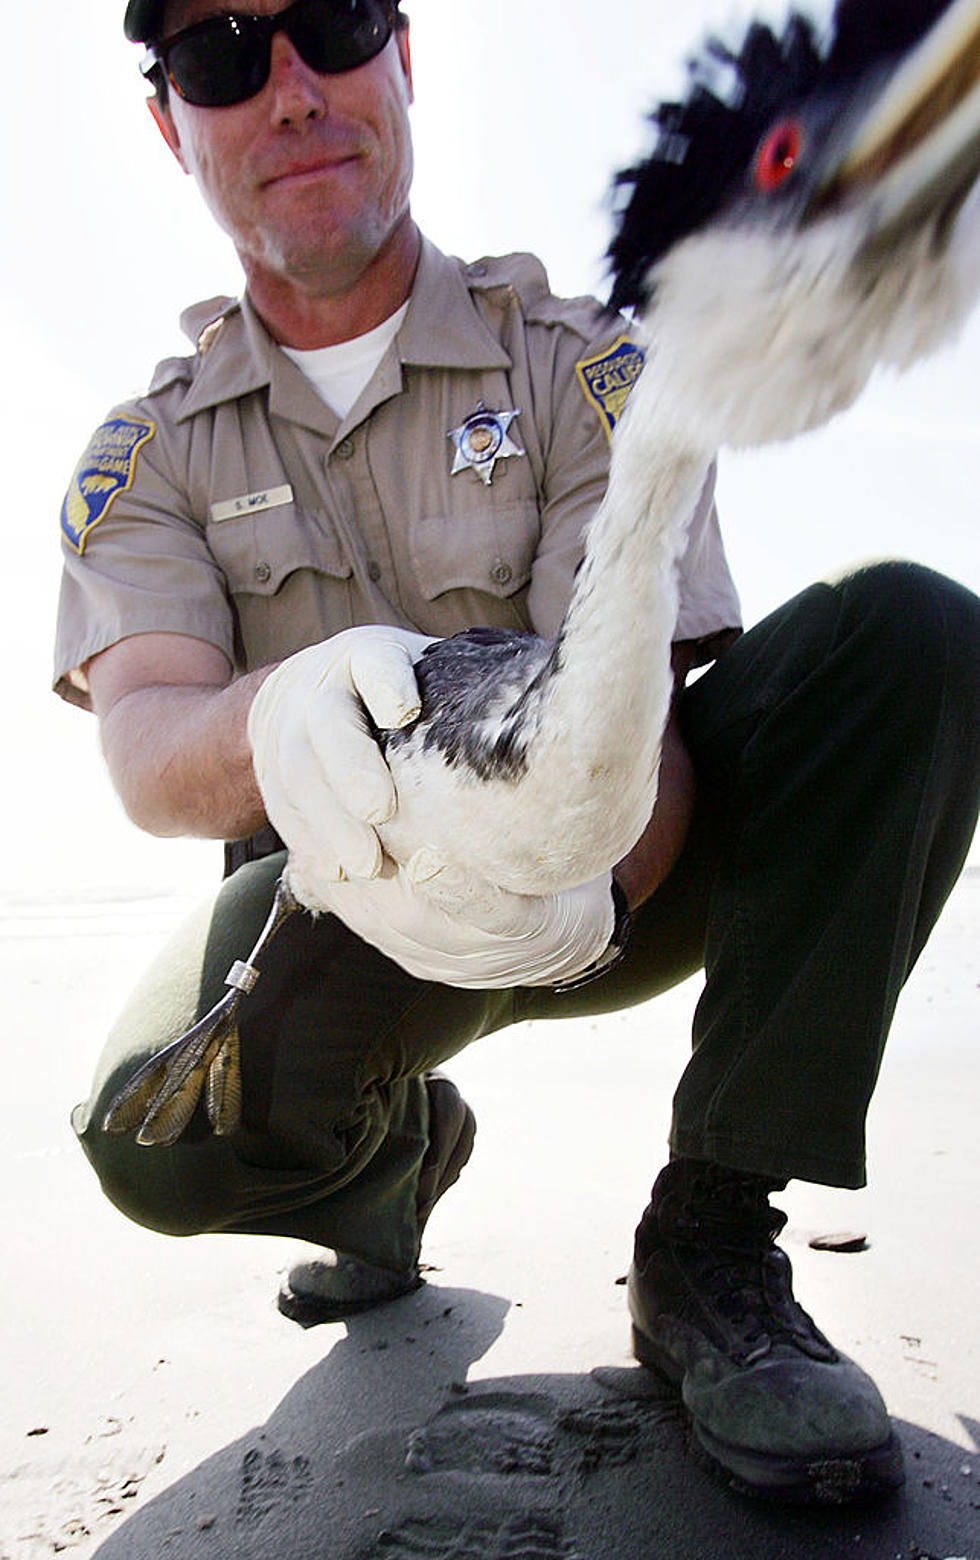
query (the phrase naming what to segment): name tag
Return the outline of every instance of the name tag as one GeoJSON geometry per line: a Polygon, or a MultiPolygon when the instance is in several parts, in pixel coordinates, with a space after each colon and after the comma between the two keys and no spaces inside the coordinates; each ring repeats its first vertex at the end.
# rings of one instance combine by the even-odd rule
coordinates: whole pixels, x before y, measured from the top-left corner
{"type": "Polygon", "coordinates": [[[211,505],[211,520],[218,522],[242,517],[291,503],[294,497],[292,486],[287,484],[272,489],[262,490],[223,501],[211,505]]]}

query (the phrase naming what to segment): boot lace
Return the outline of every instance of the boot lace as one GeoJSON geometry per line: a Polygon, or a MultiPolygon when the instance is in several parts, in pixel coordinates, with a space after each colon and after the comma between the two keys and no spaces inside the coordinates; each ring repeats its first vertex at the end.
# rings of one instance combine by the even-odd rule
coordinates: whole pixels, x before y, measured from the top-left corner
{"type": "Polygon", "coordinates": [[[787,1343],[818,1359],[835,1359],[835,1351],[793,1296],[791,1262],[774,1243],[787,1221],[784,1213],[769,1206],[768,1193],[772,1186],[757,1178],[730,1173],[710,1164],[690,1178],[682,1195],[661,1221],[679,1264],[686,1270],[691,1287],[699,1296],[706,1315],[712,1317],[726,1352],[736,1363],[747,1365],[766,1355],[779,1342],[787,1343]]]}

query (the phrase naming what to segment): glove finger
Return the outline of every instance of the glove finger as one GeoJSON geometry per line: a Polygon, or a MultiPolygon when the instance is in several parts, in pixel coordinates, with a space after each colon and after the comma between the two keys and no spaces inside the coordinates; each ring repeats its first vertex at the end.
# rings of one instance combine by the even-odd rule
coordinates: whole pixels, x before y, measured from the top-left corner
{"type": "Polygon", "coordinates": [[[330,882],[346,879],[373,879],[379,872],[383,858],[381,843],[373,827],[347,812],[329,790],[324,790],[314,816],[309,816],[304,809],[293,806],[292,813],[295,829],[295,843],[284,835],[292,855],[302,857],[304,874],[308,879],[312,875],[330,882]]]}
{"type": "Polygon", "coordinates": [[[323,833],[328,842],[330,854],[339,864],[341,878],[373,880],[380,870],[383,858],[381,842],[372,826],[348,812],[333,795],[327,793],[323,808],[316,821],[317,834],[323,833]]]}
{"type": "Polygon", "coordinates": [[[379,746],[369,731],[363,711],[354,696],[339,689],[323,688],[318,693],[307,720],[307,733],[311,755],[318,767],[321,787],[333,791],[339,806],[356,819],[369,824],[383,822],[392,816],[396,805],[394,782],[379,746]]]}
{"type": "Polygon", "coordinates": [[[349,813],[339,802],[304,735],[293,730],[283,735],[276,765],[262,779],[261,788],[267,814],[294,857],[301,863],[304,881],[314,877],[332,882],[345,875],[371,879],[380,869],[382,849],[372,826],[349,813]]]}
{"type": "Polygon", "coordinates": [[[304,812],[294,805],[283,784],[281,777],[277,774],[268,777],[262,788],[263,799],[268,819],[284,842],[291,856],[304,862],[316,862],[317,875],[328,881],[340,879],[342,872],[340,861],[332,841],[328,841],[325,834],[317,838],[304,812]]]}
{"type": "Polygon", "coordinates": [[[352,685],[377,726],[382,729],[399,729],[417,718],[422,707],[411,655],[407,647],[394,640],[366,638],[356,643],[350,654],[349,671],[352,685]]]}

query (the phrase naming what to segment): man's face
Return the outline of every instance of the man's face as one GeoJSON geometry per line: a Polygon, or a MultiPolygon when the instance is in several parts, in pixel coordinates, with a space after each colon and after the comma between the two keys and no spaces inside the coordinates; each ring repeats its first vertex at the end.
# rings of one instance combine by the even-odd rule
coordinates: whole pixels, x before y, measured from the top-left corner
{"type": "MultiPolygon", "coordinates": [[[[382,52],[364,65],[338,75],[320,75],[305,64],[283,31],[273,37],[270,79],[257,95],[240,104],[214,109],[187,104],[171,89],[167,111],[155,117],[184,169],[195,177],[217,221],[231,235],[249,277],[260,272],[288,280],[314,296],[345,292],[363,273],[407,213],[413,160],[407,112],[413,95],[406,33],[396,32],[382,52]]],[[[170,0],[164,18],[164,36],[235,7],[212,0],[170,0]]],[[[248,0],[248,14],[276,14],[285,8],[284,0],[248,0]]]]}

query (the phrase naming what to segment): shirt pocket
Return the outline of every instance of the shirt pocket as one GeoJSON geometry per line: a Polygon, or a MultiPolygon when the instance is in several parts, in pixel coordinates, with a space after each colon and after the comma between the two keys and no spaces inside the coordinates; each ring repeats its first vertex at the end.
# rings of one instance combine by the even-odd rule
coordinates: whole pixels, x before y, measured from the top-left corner
{"type": "Polygon", "coordinates": [[[420,594],[431,603],[455,590],[475,591],[501,600],[512,596],[528,586],[540,532],[538,509],[532,498],[501,500],[488,496],[484,504],[470,512],[417,517],[410,526],[409,546],[412,565],[420,594]]]}
{"type": "Polygon", "coordinates": [[[273,597],[289,577],[301,570],[339,580],[349,579],[352,573],[350,561],[344,556],[337,536],[326,520],[291,503],[252,515],[208,522],[207,542],[226,578],[232,597],[273,597]]]}

